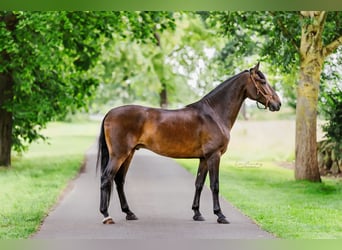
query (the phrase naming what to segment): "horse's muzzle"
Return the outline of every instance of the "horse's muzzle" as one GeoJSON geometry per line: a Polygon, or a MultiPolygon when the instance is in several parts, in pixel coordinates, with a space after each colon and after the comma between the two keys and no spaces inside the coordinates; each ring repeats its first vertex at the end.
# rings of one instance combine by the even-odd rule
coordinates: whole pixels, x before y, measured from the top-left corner
{"type": "Polygon", "coordinates": [[[279,111],[281,106],[281,102],[278,102],[270,101],[268,106],[269,110],[273,112],[275,111],[279,111]]]}

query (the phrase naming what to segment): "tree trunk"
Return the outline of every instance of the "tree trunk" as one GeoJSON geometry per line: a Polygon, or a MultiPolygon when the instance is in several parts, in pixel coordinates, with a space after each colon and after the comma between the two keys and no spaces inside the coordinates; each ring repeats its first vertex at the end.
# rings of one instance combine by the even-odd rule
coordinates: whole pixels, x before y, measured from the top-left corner
{"type": "MultiPolygon", "coordinates": [[[[295,173],[295,179],[300,180],[321,181],[319,171],[317,157],[317,139],[316,135],[317,119],[317,113],[319,78],[315,79],[315,72],[310,72],[306,69],[311,67],[306,63],[302,62],[301,65],[299,84],[297,90],[296,122],[296,150],[295,173]]],[[[315,70],[321,72],[318,68],[315,70]]]]}
{"type": "Polygon", "coordinates": [[[168,106],[168,99],[166,85],[164,84],[162,84],[162,89],[160,93],[160,107],[163,108],[167,108],[168,106]]]}
{"type": "Polygon", "coordinates": [[[296,121],[296,144],[295,179],[298,180],[307,180],[315,182],[321,182],[319,171],[317,157],[317,138],[316,134],[317,122],[317,112],[320,77],[323,65],[324,59],[322,47],[322,35],[326,14],[323,12],[302,12],[303,19],[300,53],[300,74],[297,92],[296,121]]]}
{"type": "MultiPolygon", "coordinates": [[[[0,167],[9,167],[11,164],[12,132],[13,120],[12,112],[8,110],[5,106],[13,101],[14,93],[14,83],[11,72],[7,73],[0,73],[0,167]]],[[[7,30],[11,32],[14,31],[18,22],[17,16],[12,12],[7,12],[4,16],[0,16],[0,21],[4,21],[7,30]]],[[[10,56],[6,50],[2,50],[0,54],[1,63],[8,64],[10,61],[10,56]]]]}
{"type": "Polygon", "coordinates": [[[10,77],[2,73],[0,75],[0,167],[9,167],[11,164],[11,157],[12,135],[12,113],[7,110],[4,106],[5,103],[13,98],[13,82],[10,77]]]}
{"type": "MultiPolygon", "coordinates": [[[[161,82],[162,88],[159,94],[160,98],[160,107],[163,108],[167,108],[168,106],[167,85],[163,82],[161,82]]],[[[156,31],[154,34],[155,40],[156,38],[157,46],[161,49],[162,49],[161,40],[160,41],[160,36],[156,31]]],[[[160,79],[164,79],[161,77],[160,75],[160,79]]]]}

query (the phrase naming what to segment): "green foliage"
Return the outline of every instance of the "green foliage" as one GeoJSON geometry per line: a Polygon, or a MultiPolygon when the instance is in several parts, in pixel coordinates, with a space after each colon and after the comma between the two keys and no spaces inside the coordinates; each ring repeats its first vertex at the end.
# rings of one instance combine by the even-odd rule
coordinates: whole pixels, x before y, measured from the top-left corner
{"type": "Polygon", "coordinates": [[[221,46],[223,39],[217,39],[212,30],[206,28],[200,19],[192,13],[181,13],[175,12],[173,16],[175,22],[176,28],[156,31],[154,38],[154,43],[140,43],[134,40],[116,38],[111,40],[107,40],[104,46],[100,62],[94,70],[94,74],[102,80],[96,98],[93,103],[94,110],[100,111],[103,104],[114,106],[124,103],[146,103],[158,106],[160,97],[159,94],[164,86],[166,87],[170,106],[175,107],[186,104],[197,99],[199,94],[202,94],[201,90],[213,82],[207,69],[211,66],[209,58],[205,49],[215,49],[221,46]],[[201,71],[196,73],[200,65],[201,71]]]}
{"type": "Polygon", "coordinates": [[[328,13],[326,20],[324,32],[322,38],[323,36],[323,43],[326,44],[327,44],[335,40],[341,36],[342,32],[342,12],[340,11],[332,11],[328,13]]]}
{"type": "Polygon", "coordinates": [[[162,11],[139,11],[137,12],[124,12],[125,18],[129,20],[128,27],[134,39],[145,43],[148,41],[157,44],[157,42],[155,39],[155,32],[161,32],[165,30],[174,30],[176,27],[175,20],[172,12],[162,11]]]}
{"type": "Polygon", "coordinates": [[[338,154],[338,159],[342,159],[342,89],[337,87],[330,90],[331,91],[326,91],[322,93],[321,104],[321,109],[323,112],[325,119],[326,117],[327,123],[323,126],[323,130],[326,136],[330,142],[331,141],[335,143],[335,149],[338,154]]]}
{"type": "Polygon", "coordinates": [[[94,70],[94,74],[97,74],[101,81],[101,83],[97,91],[97,95],[93,103],[93,106],[100,106],[108,103],[112,106],[121,103],[130,103],[136,101],[144,101],[148,100],[156,105],[158,100],[158,91],[162,87],[156,72],[159,66],[159,72],[163,69],[163,65],[159,65],[160,61],[160,54],[155,44],[140,44],[134,41],[118,39],[114,41],[109,41],[103,49],[103,53],[101,57],[101,61],[94,70]]]}
{"type": "MultiPolygon", "coordinates": [[[[296,81],[293,80],[297,77],[295,72],[299,70],[299,64],[300,56],[299,52],[301,37],[301,27],[304,22],[313,22],[312,18],[303,18],[299,12],[285,11],[287,12],[277,11],[267,11],[263,12],[251,11],[247,12],[235,11],[228,11],[224,12],[200,12],[201,16],[205,19],[208,24],[219,29],[222,35],[229,38],[229,42],[221,52],[221,59],[226,60],[226,67],[230,68],[237,59],[242,56],[258,55],[260,59],[268,62],[272,65],[273,71],[277,74],[282,74],[286,77],[280,80],[282,86],[285,94],[291,106],[295,107],[296,91],[295,92],[296,81]]],[[[342,25],[338,25],[342,22],[342,12],[328,12],[325,22],[324,30],[322,36],[323,46],[327,45],[342,35],[342,25]]]]}
{"type": "Polygon", "coordinates": [[[322,74],[322,82],[320,92],[321,92],[319,100],[320,112],[323,116],[327,123],[324,124],[322,128],[325,133],[325,136],[330,143],[328,145],[335,145],[333,151],[337,152],[335,153],[337,160],[342,159],[342,86],[341,82],[342,78],[342,73],[341,69],[342,61],[341,52],[342,54],[342,49],[338,49],[337,53],[335,55],[331,55],[326,62],[322,74]]]}
{"type": "Polygon", "coordinates": [[[281,67],[284,71],[288,71],[298,61],[298,57],[296,49],[299,45],[301,31],[298,22],[299,13],[295,12],[239,12],[213,12],[209,17],[209,23],[216,26],[218,25],[222,35],[229,37],[231,45],[231,54],[240,55],[258,54],[263,60],[267,60],[278,67],[281,67]]]}
{"type": "Polygon", "coordinates": [[[147,41],[152,39],[155,31],[175,26],[169,12],[111,12],[107,11],[101,12],[69,12],[63,11],[55,12],[38,12],[18,11],[14,12],[0,11],[0,73],[10,75],[14,82],[13,99],[6,101],[3,108],[13,113],[13,148],[18,151],[23,150],[28,143],[40,138],[45,138],[39,132],[49,121],[63,118],[66,114],[87,106],[98,84],[98,80],[89,72],[96,64],[101,51],[101,44],[104,38],[111,39],[117,34],[122,37],[131,37],[140,41],[147,41]]]}

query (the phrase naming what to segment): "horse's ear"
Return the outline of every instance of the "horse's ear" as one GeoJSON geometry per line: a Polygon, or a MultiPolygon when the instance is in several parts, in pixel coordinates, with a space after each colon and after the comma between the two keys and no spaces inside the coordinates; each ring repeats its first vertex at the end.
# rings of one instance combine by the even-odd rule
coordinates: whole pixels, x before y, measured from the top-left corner
{"type": "Polygon", "coordinates": [[[255,66],[253,70],[256,72],[259,70],[260,61],[259,61],[256,66],[255,66]]]}
{"type": "Polygon", "coordinates": [[[255,74],[259,71],[259,67],[260,63],[259,61],[256,65],[255,67],[254,65],[254,67],[250,69],[250,72],[255,74]]]}

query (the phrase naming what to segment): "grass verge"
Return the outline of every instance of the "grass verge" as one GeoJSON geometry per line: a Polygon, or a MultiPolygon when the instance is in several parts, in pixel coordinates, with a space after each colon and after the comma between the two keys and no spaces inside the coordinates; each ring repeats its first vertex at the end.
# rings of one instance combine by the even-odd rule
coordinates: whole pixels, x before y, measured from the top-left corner
{"type": "Polygon", "coordinates": [[[50,137],[49,144],[43,143],[37,143],[32,145],[27,153],[20,157],[18,156],[13,157],[12,167],[8,169],[0,168],[0,181],[1,185],[0,200],[0,239],[23,239],[27,238],[39,228],[41,222],[47,214],[67,185],[69,181],[77,175],[82,164],[85,150],[94,142],[99,126],[97,123],[87,123],[74,124],[68,123],[51,123],[43,133],[50,137]]]}
{"type": "MultiPolygon", "coordinates": [[[[338,179],[324,179],[323,183],[313,183],[302,181],[294,181],[293,170],[285,169],[275,166],[274,164],[265,162],[249,166],[243,165],[235,165],[223,158],[220,168],[220,194],[228,200],[235,206],[261,226],[261,228],[274,234],[275,236],[286,239],[342,239],[342,198],[342,181],[338,179]]],[[[178,162],[192,173],[196,174],[198,161],[194,160],[179,160],[178,162]]]]}

